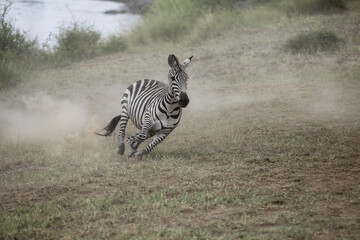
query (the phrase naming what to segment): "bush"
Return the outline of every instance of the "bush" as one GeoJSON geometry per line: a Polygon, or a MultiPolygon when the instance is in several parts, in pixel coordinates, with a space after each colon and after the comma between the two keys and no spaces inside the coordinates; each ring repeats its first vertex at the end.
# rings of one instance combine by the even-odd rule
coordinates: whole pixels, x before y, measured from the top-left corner
{"type": "Polygon", "coordinates": [[[318,51],[323,51],[334,50],[338,48],[343,41],[340,37],[338,37],[335,33],[327,31],[316,31],[308,33],[304,34],[304,33],[298,35],[288,40],[285,45],[285,49],[294,53],[314,53],[318,51]]]}
{"type": "Polygon", "coordinates": [[[346,7],[346,1],[344,0],[295,0],[292,2],[288,2],[288,6],[287,7],[289,12],[294,12],[304,14],[310,14],[320,12],[326,12],[335,10],[340,9],[345,9],[346,7]]]}
{"type": "Polygon", "coordinates": [[[103,42],[102,42],[100,46],[102,53],[106,54],[110,54],[119,52],[123,51],[127,49],[127,44],[124,38],[115,36],[111,36],[110,38],[103,42]]]}
{"type": "Polygon", "coordinates": [[[56,59],[63,58],[64,63],[67,60],[71,62],[74,61],[78,61],[87,58],[93,57],[99,54],[99,42],[101,35],[94,30],[92,26],[88,26],[80,25],[78,23],[74,23],[66,27],[61,28],[59,34],[56,36],[57,44],[54,48],[55,52],[56,59]]]}
{"type": "Polygon", "coordinates": [[[0,11],[0,49],[1,53],[10,51],[18,56],[25,54],[28,51],[36,45],[36,40],[29,40],[27,37],[25,32],[20,32],[20,30],[14,28],[11,21],[6,19],[6,15],[9,10],[11,5],[4,5],[4,6],[0,11]]]}
{"type": "Polygon", "coordinates": [[[7,2],[0,7],[0,89],[6,88],[15,85],[20,79],[20,73],[18,69],[23,69],[18,66],[27,65],[23,63],[27,57],[36,48],[37,40],[29,40],[25,32],[21,32],[13,26],[12,22],[5,17],[10,9],[11,4],[7,2]]]}
{"type": "Polygon", "coordinates": [[[94,30],[93,26],[81,25],[77,23],[74,23],[62,28],[59,33],[56,37],[57,43],[54,48],[53,65],[56,66],[63,66],[71,63],[72,62],[94,57],[103,54],[108,54],[120,52],[126,50],[127,44],[124,38],[117,36],[112,36],[108,39],[104,41],[101,41],[101,34],[94,30]]]}
{"type": "Polygon", "coordinates": [[[11,69],[11,68],[6,62],[2,61],[0,63],[0,89],[8,88],[16,85],[16,84],[20,79],[20,77],[18,73],[11,69]]]}

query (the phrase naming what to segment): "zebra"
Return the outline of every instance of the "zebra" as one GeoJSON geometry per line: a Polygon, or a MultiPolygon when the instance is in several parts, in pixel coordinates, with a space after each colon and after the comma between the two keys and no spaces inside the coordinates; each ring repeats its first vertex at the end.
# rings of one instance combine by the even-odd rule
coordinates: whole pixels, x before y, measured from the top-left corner
{"type": "Polygon", "coordinates": [[[178,58],[172,54],[168,56],[168,63],[170,67],[168,75],[169,84],[155,80],[145,79],[137,81],[129,86],[125,91],[121,100],[122,108],[121,114],[113,118],[104,129],[105,134],[95,133],[102,136],[110,136],[120,121],[120,128],[118,133],[118,137],[119,144],[117,153],[123,156],[125,149],[124,139],[125,137],[125,130],[129,119],[131,119],[132,123],[141,131],[127,138],[127,142],[130,149],[129,157],[140,156],[148,154],[172,132],[178,125],[180,121],[182,113],[182,108],[186,108],[190,101],[186,92],[188,76],[184,69],[190,64],[193,56],[186,59],[183,63],[179,63],[178,58]],[[137,150],[140,144],[147,139],[153,137],[152,141],[141,151],[137,150]]]}

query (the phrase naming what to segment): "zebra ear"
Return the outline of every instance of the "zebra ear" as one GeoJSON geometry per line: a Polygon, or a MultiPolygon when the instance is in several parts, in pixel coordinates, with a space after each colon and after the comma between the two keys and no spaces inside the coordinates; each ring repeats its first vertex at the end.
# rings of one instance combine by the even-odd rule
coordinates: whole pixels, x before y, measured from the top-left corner
{"type": "Polygon", "coordinates": [[[179,62],[176,56],[172,54],[168,56],[168,63],[171,68],[172,68],[179,65],[179,62]]]}
{"type": "Polygon", "coordinates": [[[192,58],[194,57],[192,56],[188,58],[183,62],[184,69],[185,68],[190,64],[188,63],[190,63],[192,58]]]}

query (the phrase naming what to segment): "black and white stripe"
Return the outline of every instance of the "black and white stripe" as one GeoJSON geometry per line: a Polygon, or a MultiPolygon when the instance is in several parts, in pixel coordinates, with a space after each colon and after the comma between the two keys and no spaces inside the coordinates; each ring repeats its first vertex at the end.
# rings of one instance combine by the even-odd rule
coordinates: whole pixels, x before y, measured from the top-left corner
{"type": "Polygon", "coordinates": [[[170,68],[168,76],[169,84],[164,83],[156,80],[143,79],[131,84],[125,91],[122,100],[122,111],[120,115],[113,118],[109,124],[104,129],[107,133],[98,135],[109,136],[114,131],[119,121],[120,123],[120,129],[118,134],[119,146],[118,153],[123,156],[125,148],[124,146],[125,130],[129,118],[140,131],[136,134],[127,138],[127,142],[130,148],[130,156],[138,156],[150,153],[153,149],[156,146],[161,142],[176,128],[180,121],[183,107],[184,109],[190,101],[186,93],[188,76],[185,71],[185,69],[191,61],[192,57],[188,58],[181,65],[175,55],[169,55],[168,62],[170,68]],[[152,141],[142,151],[136,151],[142,142],[151,137],[153,137],[152,141]]]}

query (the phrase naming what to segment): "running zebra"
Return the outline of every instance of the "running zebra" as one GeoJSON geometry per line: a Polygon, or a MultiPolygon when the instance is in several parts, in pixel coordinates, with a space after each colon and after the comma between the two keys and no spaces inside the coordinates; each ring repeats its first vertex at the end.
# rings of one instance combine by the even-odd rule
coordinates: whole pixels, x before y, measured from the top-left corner
{"type": "Polygon", "coordinates": [[[103,136],[110,136],[115,129],[120,120],[120,129],[118,133],[119,146],[118,149],[118,154],[123,155],[125,150],[124,140],[125,136],[125,130],[129,117],[133,123],[141,132],[127,138],[127,142],[130,148],[130,152],[129,157],[145,155],[149,153],[171,133],[177,126],[181,118],[182,110],[189,104],[189,99],[186,92],[188,76],[184,69],[191,63],[192,56],[188,58],[181,64],[175,55],[169,55],[168,62],[170,68],[168,76],[169,85],[159,81],[146,79],[137,81],[128,87],[125,91],[122,100],[122,110],[121,114],[113,118],[108,125],[104,128],[105,134],[97,134],[103,136]],[[154,137],[148,146],[141,151],[137,151],[140,144],[147,139],[154,137]]]}

